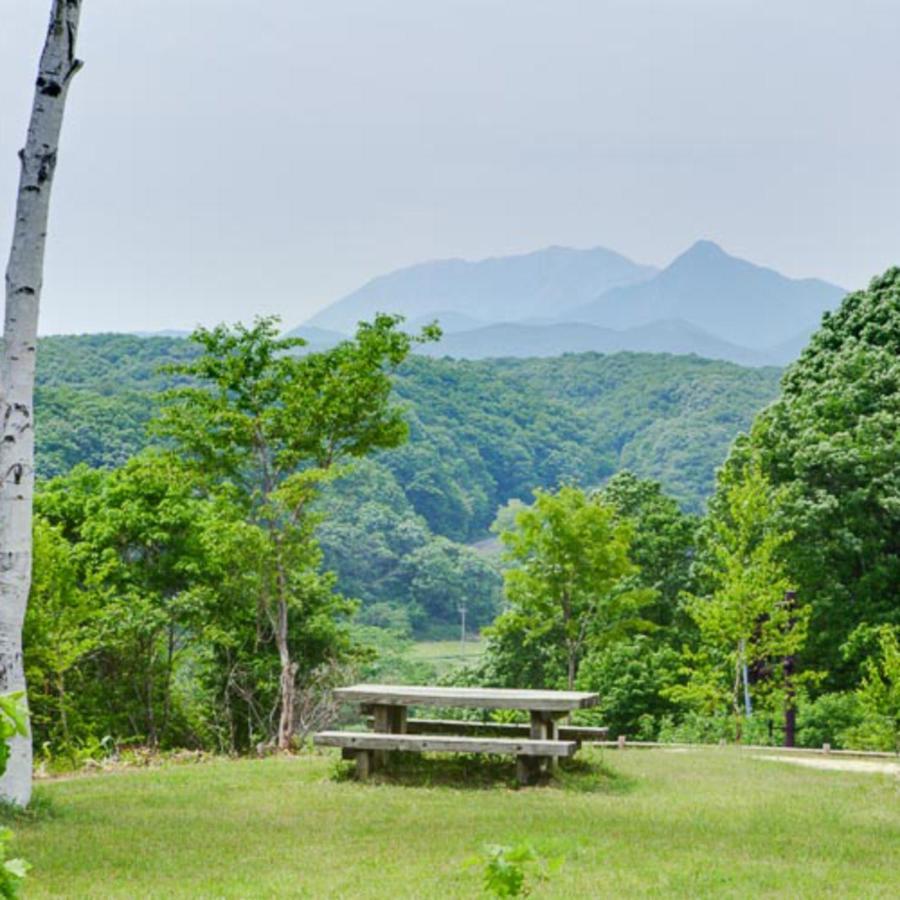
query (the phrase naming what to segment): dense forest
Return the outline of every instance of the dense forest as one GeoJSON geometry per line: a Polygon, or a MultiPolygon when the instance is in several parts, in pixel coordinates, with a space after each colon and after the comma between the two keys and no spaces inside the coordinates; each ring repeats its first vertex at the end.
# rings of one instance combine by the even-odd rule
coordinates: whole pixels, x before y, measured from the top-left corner
{"type": "MultiPolygon", "coordinates": [[[[395,376],[395,396],[407,405],[411,430],[409,444],[376,459],[394,475],[412,505],[435,532],[460,541],[482,536],[499,506],[513,497],[528,498],[533,488],[568,481],[595,485],[623,467],[660,481],[687,509],[699,512],[712,489],[715,469],[724,459],[732,439],[749,425],[754,414],[776,396],[779,373],[776,369],[745,369],[731,364],[692,357],[624,353],[607,356],[587,352],[549,359],[462,361],[410,358],[395,376]]],[[[38,477],[60,475],[81,461],[93,466],[117,466],[147,443],[146,424],[152,416],[157,393],[178,380],[165,373],[165,366],[191,358],[198,351],[187,339],[103,334],[43,338],[40,343],[38,449],[38,477]]]]}
{"type": "Polygon", "coordinates": [[[435,637],[452,629],[462,603],[487,640],[483,660],[450,676],[463,683],[534,687],[578,687],[599,693],[602,704],[584,715],[633,737],[779,741],[890,749],[900,736],[898,617],[900,270],[892,270],[827,316],[799,360],[775,383],[777,373],[688,358],[584,355],[532,361],[453,362],[410,355],[433,331],[407,336],[394,316],[362,324],[354,340],[306,355],[269,320],[196,332],[192,342],[115,336],[50,340],[41,389],[59,404],[46,403],[38,437],[44,474],[36,497],[35,582],[26,630],[34,722],[51,747],[113,734],[159,745],[193,744],[245,751],[261,739],[285,748],[319,716],[329,686],[361,671],[377,676],[409,635],[435,637]],[[506,552],[486,554],[479,537],[495,534],[506,552]],[[126,461],[91,454],[99,447],[119,449],[126,461]]]}
{"type": "MultiPolygon", "coordinates": [[[[325,517],[318,531],[327,566],[336,572],[341,591],[365,602],[364,622],[397,623],[421,636],[446,634],[458,619],[457,606],[465,599],[473,628],[489,623],[498,609],[500,578],[495,565],[467,545],[486,536],[499,508],[512,499],[530,501],[533,489],[567,483],[592,488],[623,468],[660,482],[690,512],[701,510],[732,440],[777,393],[777,369],[752,369],[691,357],[624,353],[608,356],[590,353],[549,359],[466,361],[410,357],[394,376],[395,398],[403,404],[410,429],[409,443],[356,463],[356,469],[327,488],[321,501],[325,517]]],[[[37,467],[41,479],[63,474],[81,462],[93,467],[118,467],[150,442],[147,428],[162,391],[184,380],[165,369],[195,357],[199,349],[186,339],[108,334],[43,338],[41,342],[38,386],[37,467]]]]}
{"type": "Polygon", "coordinates": [[[459,677],[471,682],[528,686],[575,684],[601,694],[597,719],[622,733],[691,740],[746,739],[757,742],[899,750],[900,744],[900,271],[894,268],[845,300],[836,312],[828,314],[797,362],[786,370],[778,399],[759,413],[749,431],[734,442],[704,516],[691,519],[655,484],[622,472],[591,497],[568,489],[540,496],[503,534],[512,568],[504,572],[507,607],[488,630],[489,644],[484,663],[459,677]],[[599,546],[607,551],[596,564],[590,563],[599,546]]]}

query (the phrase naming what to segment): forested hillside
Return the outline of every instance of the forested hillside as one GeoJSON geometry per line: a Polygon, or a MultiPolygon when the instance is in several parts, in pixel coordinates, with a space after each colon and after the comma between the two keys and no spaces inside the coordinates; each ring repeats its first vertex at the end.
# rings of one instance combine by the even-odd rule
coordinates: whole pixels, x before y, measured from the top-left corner
{"type": "Polygon", "coordinates": [[[173,382],[159,370],[165,365],[190,358],[196,354],[194,346],[186,339],[167,337],[143,337],[121,334],[95,334],[41,338],[39,342],[36,396],[37,475],[41,480],[64,473],[81,461],[94,466],[119,466],[147,443],[146,426],[154,411],[154,395],[173,382]]]}
{"type": "MultiPolygon", "coordinates": [[[[412,357],[396,376],[396,395],[406,404],[411,441],[362,463],[358,473],[334,484],[324,501],[329,512],[320,534],[327,565],[338,573],[341,590],[366,602],[372,621],[384,622],[397,612],[396,599],[419,633],[433,624],[455,622],[459,597],[469,599],[474,627],[490,621],[496,609],[499,581],[490,565],[464,544],[484,536],[499,507],[512,498],[530,499],[533,488],[568,482],[594,487],[622,468],[657,480],[690,511],[699,511],[712,487],[715,469],[724,459],[731,441],[777,393],[777,369],[749,369],[692,357],[640,354],[597,355],[588,353],[547,359],[458,361],[412,357]]],[[[40,346],[37,431],[39,476],[44,479],[65,472],[81,461],[93,466],[119,466],[150,441],[146,429],[155,407],[155,395],[173,380],[159,369],[196,352],[188,340],[111,334],[45,338],[40,346]]]]}
{"type": "MultiPolygon", "coordinates": [[[[699,509],[711,489],[715,467],[724,459],[730,441],[777,392],[778,370],[751,369],[696,358],[643,354],[598,355],[590,353],[549,359],[464,361],[411,359],[396,377],[396,394],[409,405],[411,444],[377,458],[397,479],[411,503],[437,532],[462,540],[482,534],[500,504],[512,497],[528,497],[532,488],[570,479],[591,486],[622,467],[659,480],[689,509],[699,509]]],[[[38,473],[43,479],[66,471],[80,461],[95,466],[119,464],[147,443],[146,427],[154,408],[154,395],[173,381],[160,370],[169,363],[187,359],[195,352],[189,340],[108,334],[43,338],[39,350],[38,473]]]]}

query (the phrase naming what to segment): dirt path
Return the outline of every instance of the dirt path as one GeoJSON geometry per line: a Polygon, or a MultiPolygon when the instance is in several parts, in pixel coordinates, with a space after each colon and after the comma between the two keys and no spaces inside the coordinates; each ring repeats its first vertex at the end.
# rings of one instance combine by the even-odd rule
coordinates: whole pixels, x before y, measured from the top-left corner
{"type": "Polygon", "coordinates": [[[755,758],[765,760],[792,763],[798,765],[824,770],[845,771],[868,773],[887,774],[900,777],[900,763],[884,761],[814,757],[804,757],[772,754],[774,755],[756,755],[755,758]]]}

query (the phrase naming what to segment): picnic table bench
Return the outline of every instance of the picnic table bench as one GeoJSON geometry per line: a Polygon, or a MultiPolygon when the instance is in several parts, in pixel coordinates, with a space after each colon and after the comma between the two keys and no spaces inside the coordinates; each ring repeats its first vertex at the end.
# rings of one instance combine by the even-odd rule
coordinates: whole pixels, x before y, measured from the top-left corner
{"type": "Polygon", "coordinates": [[[562,757],[573,756],[582,741],[606,737],[606,729],[593,729],[559,725],[559,721],[575,710],[597,705],[598,695],[585,692],[361,684],[336,690],[334,695],[340,700],[357,703],[373,728],[372,732],[324,731],[313,736],[316,746],[340,747],[343,757],[356,759],[358,777],[365,778],[383,763],[388,751],[483,753],[515,755],[517,763],[517,776],[521,784],[530,782],[539,771],[562,757]],[[409,707],[442,707],[523,710],[530,714],[529,724],[460,721],[448,719],[410,719],[408,714],[409,707]]]}

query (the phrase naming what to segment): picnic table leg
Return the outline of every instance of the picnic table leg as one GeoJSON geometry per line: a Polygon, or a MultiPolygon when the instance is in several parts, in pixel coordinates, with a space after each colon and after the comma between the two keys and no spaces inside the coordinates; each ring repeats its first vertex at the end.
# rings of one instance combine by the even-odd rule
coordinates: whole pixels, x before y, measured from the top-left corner
{"type": "Polygon", "coordinates": [[[374,756],[374,751],[362,750],[356,752],[356,775],[358,780],[366,780],[373,770],[374,756]]]}
{"type": "MultiPolygon", "coordinates": [[[[373,732],[403,734],[407,732],[407,707],[381,704],[375,704],[373,708],[373,732]]],[[[374,751],[373,769],[383,768],[389,757],[387,751],[374,751]]]]}
{"type": "MultiPolygon", "coordinates": [[[[559,739],[559,728],[557,719],[553,717],[548,719],[546,727],[547,739],[555,741],[559,739]]],[[[559,757],[553,756],[547,760],[547,769],[552,773],[556,773],[559,765],[559,757]]]]}
{"type": "MultiPolygon", "coordinates": [[[[552,713],[532,710],[530,714],[531,718],[530,735],[531,739],[540,740],[558,740],[558,725],[552,713]]],[[[556,769],[557,761],[555,757],[536,757],[538,769],[545,768],[551,771],[556,769]]]]}
{"type": "MultiPolygon", "coordinates": [[[[531,722],[530,735],[532,739],[559,741],[559,727],[558,718],[559,714],[547,711],[531,711],[531,722]]],[[[559,761],[558,757],[552,756],[548,757],[538,757],[540,767],[550,772],[554,772],[558,769],[559,761]]]]}
{"type": "Polygon", "coordinates": [[[534,777],[539,770],[540,762],[540,758],[526,755],[520,755],[516,757],[516,770],[517,780],[520,785],[526,786],[532,782],[534,777]]]}

